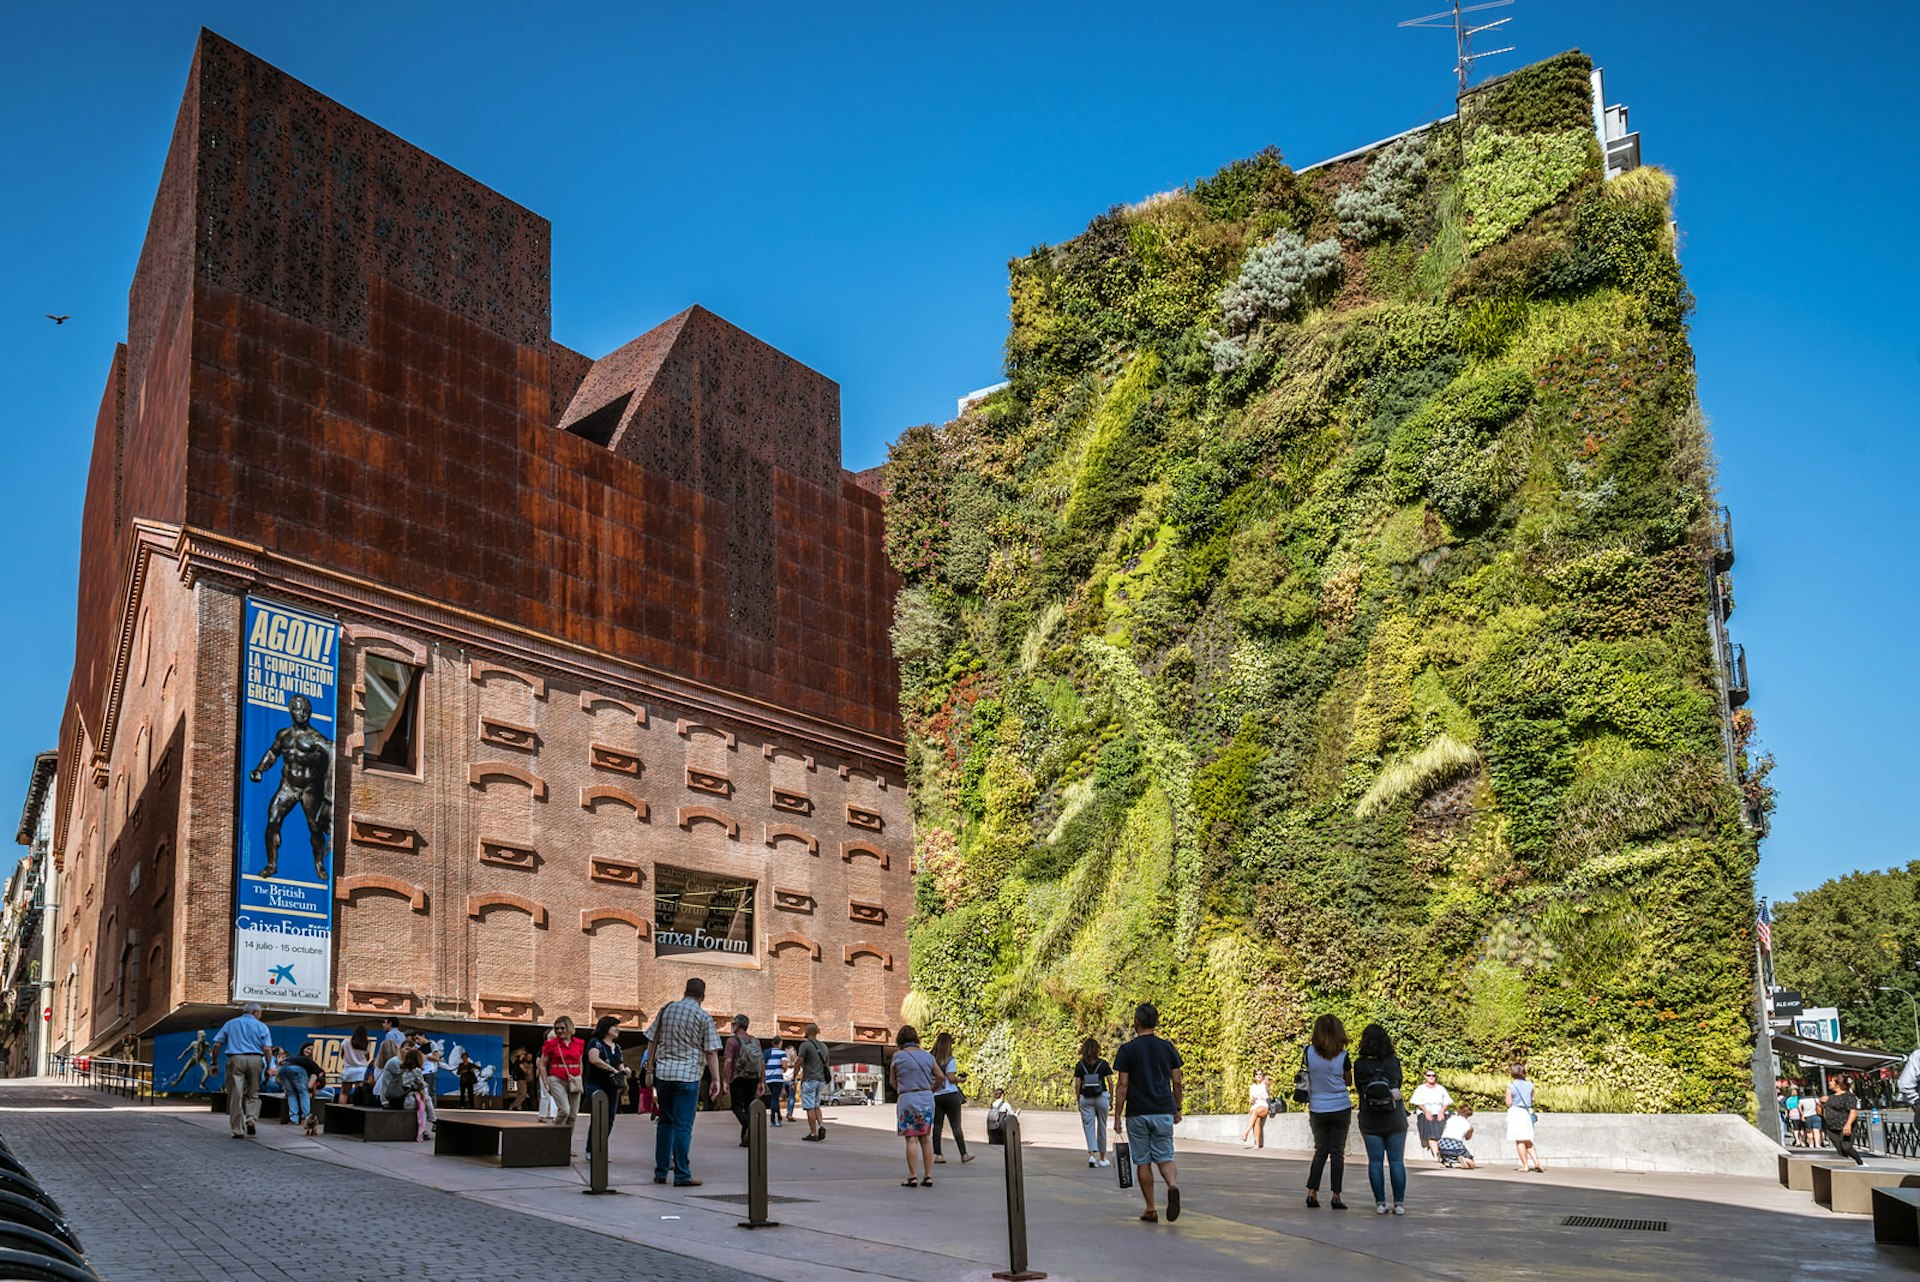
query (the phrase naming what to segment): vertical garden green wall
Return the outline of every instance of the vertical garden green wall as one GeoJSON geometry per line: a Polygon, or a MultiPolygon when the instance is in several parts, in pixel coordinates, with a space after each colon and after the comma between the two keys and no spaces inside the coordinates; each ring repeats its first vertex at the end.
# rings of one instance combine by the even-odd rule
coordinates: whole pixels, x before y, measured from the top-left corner
{"type": "Polygon", "coordinates": [[[1113,1036],[1137,1000],[1155,999],[1188,1060],[1195,1108],[1238,1109],[1254,1067],[1289,1076],[1316,1013],[1386,1024],[1411,1063],[1439,1066],[1457,1088],[1492,1093],[1510,1060],[1529,1059],[1549,1107],[1744,1110],[1754,841],[1725,765],[1706,604],[1713,480],[1684,322],[1690,302],[1673,252],[1669,178],[1648,168],[1603,182],[1583,56],[1569,53],[1475,92],[1459,117],[1357,160],[1297,175],[1269,151],[1177,192],[1102,215],[1079,237],[1012,262],[1008,386],[948,425],[905,432],[888,461],[890,554],[905,580],[895,615],[918,843],[910,1016],[957,1034],[981,1084],[1064,1105],[1065,1067],[1083,1035],[1113,1036]]]}

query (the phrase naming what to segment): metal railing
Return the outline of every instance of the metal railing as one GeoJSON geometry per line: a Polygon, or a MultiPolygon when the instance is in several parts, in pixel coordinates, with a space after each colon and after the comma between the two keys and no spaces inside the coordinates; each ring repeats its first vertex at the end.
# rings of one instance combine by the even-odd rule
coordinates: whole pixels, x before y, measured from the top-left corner
{"type": "Polygon", "coordinates": [[[53,1062],[54,1075],[84,1084],[93,1089],[148,1103],[154,1102],[154,1065],[149,1062],[89,1056],[55,1055],[53,1062]]]}
{"type": "Polygon", "coordinates": [[[1889,1121],[1884,1123],[1884,1140],[1883,1155],[1910,1158],[1920,1158],[1920,1126],[1913,1122],[1901,1122],[1889,1121]]]}

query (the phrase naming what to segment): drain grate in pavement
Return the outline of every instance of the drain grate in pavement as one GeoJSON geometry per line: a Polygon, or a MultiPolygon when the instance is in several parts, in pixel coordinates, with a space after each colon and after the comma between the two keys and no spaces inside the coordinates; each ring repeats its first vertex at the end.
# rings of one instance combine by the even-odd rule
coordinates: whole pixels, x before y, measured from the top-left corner
{"type": "Polygon", "coordinates": [[[1629,1219],[1580,1215],[1570,1215],[1561,1219],[1560,1226],[1639,1231],[1668,1231],[1670,1225],[1664,1220],[1629,1219]]]}
{"type": "MultiPolygon", "coordinates": [[[[702,1200],[711,1200],[745,1205],[749,1199],[749,1194],[743,1192],[737,1193],[695,1194],[688,1196],[702,1200]]],[[[770,1194],[767,1199],[770,1204],[810,1203],[817,1200],[800,1197],[770,1194]]]]}

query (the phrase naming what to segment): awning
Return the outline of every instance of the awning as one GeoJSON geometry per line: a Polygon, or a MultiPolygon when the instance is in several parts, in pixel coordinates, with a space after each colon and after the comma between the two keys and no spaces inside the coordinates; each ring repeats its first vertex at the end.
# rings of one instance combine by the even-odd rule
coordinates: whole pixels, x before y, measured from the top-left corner
{"type": "Polygon", "coordinates": [[[1904,1061],[1904,1055],[1812,1039],[1792,1034],[1780,1033],[1771,1037],[1772,1049],[1777,1053],[1791,1056],[1805,1065],[1833,1068],[1875,1069],[1904,1061]]]}

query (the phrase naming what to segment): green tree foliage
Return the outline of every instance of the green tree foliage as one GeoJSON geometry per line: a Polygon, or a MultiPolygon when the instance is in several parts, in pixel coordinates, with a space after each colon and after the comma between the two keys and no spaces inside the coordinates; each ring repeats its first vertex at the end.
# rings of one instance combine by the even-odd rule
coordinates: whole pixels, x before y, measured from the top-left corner
{"type": "Polygon", "coordinates": [[[889,545],[904,581],[895,616],[919,857],[912,941],[916,1008],[959,1035],[982,1082],[1063,1106],[1058,1066],[1085,1034],[1110,1035],[1138,999],[1154,998],[1189,1061],[1191,1108],[1238,1111],[1254,1067],[1280,1073],[1316,1013],[1385,1023],[1411,1061],[1438,1064],[1468,1088],[1531,1056],[1551,1106],[1744,1110],[1753,834],[1742,825],[1742,786],[1764,788],[1764,762],[1735,727],[1744,780],[1727,779],[1704,614],[1712,474],[1683,323],[1686,298],[1666,223],[1671,180],[1652,172],[1602,182],[1590,140],[1584,59],[1572,55],[1475,91],[1461,123],[1436,125],[1364,163],[1298,176],[1267,151],[1178,192],[1100,215],[1082,235],[1010,265],[1009,390],[946,427],[908,432],[889,457],[889,545]]]}
{"type": "Polygon", "coordinates": [[[1920,861],[1893,870],[1855,872],[1830,880],[1774,907],[1775,982],[1802,992],[1808,1005],[1833,1006],[1840,1012],[1843,1037],[1850,1042],[1906,1052],[1914,1047],[1913,1008],[1902,993],[1878,991],[1883,988],[1900,988],[1920,998],[1920,861]]]}

